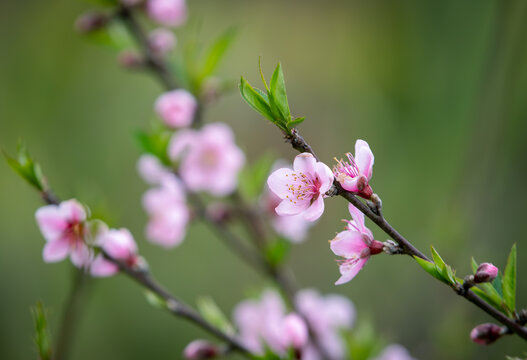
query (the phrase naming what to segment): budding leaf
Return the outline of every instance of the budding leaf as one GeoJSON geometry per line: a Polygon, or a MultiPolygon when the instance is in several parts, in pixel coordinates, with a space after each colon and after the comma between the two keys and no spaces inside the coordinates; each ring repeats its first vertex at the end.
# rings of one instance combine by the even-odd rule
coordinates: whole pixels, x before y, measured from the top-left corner
{"type": "Polygon", "coordinates": [[[287,124],[287,128],[290,130],[295,127],[301,123],[305,120],[305,117],[298,117],[291,121],[287,124]]]}
{"type": "Polygon", "coordinates": [[[40,191],[44,191],[44,177],[41,170],[39,164],[35,163],[29,154],[25,145],[21,140],[17,146],[17,159],[10,156],[5,152],[3,152],[5,158],[9,166],[33,187],[40,191]]]}
{"type": "Polygon", "coordinates": [[[49,334],[46,315],[45,310],[41,302],[37,302],[36,306],[31,309],[34,321],[35,331],[34,340],[38,350],[40,360],[50,360],[52,356],[51,342],[49,334]]]}
{"type": "Polygon", "coordinates": [[[266,250],[266,256],[269,262],[274,266],[278,265],[283,262],[289,252],[291,246],[291,242],[281,237],[279,237],[269,244],[266,250]]]}
{"type": "Polygon", "coordinates": [[[291,121],[291,117],[286,91],[284,78],[280,62],[278,64],[272,76],[269,87],[269,101],[272,113],[274,114],[275,119],[287,126],[291,121]]]}
{"type": "Polygon", "coordinates": [[[214,326],[218,328],[224,332],[228,334],[235,334],[234,327],[230,323],[227,318],[217,305],[212,298],[208,297],[202,297],[197,299],[197,306],[198,310],[203,317],[214,326]]]}
{"type": "Polygon", "coordinates": [[[232,43],[237,33],[237,28],[231,27],[222,34],[216,40],[212,45],[205,56],[205,62],[201,70],[201,80],[213,74],[220,62],[223,57],[232,43]]]}
{"type": "Polygon", "coordinates": [[[155,156],[164,164],[169,166],[171,165],[171,161],[168,156],[167,150],[171,135],[170,132],[163,129],[154,129],[153,131],[149,132],[140,131],[136,133],[136,138],[139,144],[144,151],[151,154],[155,156]]]}
{"type": "Polygon", "coordinates": [[[448,284],[455,284],[455,281],[453,272],[450,266],[445,263],[433,246],[432,245],[431,250],[433,259],[438,272],[448,284]]]}
{"type": "Polygon", "coordinates": [[[423,269],[431,275],[437,279],[448,284],[450,284],[449,283],[438,270],[437,266],[433,263],[420,258],[421,257],[414,256],[414,258],[423,269]]]}
{"type": "Polygon", "coordinates": [[[256,111],[266,118],[272,122],[276,124],[274,117],[269,104],[269,101],[262,91],[254,88],[241,76],[240,87],[240,92],[243,98],[247,103],[250,106],[256,111]]]}
{"type": "Polygon", "coordinates": [[[479,266],[478,264],[474,258],[473,256],[471,259],[471,266],[474,274],[476,273],[479,266]]]}
{"type": "Polygon", "coordinates": [[[502,290],[505,303],[507,307],[511,312],[515,312],[515,305],[516,283],[516,244],[514,244],[510,252],[502,280],[502,290]]]}
{"type": "Polygon", "coordinates": [[[162,297],[155,293],[149,290],[145,291],[145,298],[146,300],[152,307],[160,309],[165,309],[166,307],[166,300],[162,298],[162,297]]]}

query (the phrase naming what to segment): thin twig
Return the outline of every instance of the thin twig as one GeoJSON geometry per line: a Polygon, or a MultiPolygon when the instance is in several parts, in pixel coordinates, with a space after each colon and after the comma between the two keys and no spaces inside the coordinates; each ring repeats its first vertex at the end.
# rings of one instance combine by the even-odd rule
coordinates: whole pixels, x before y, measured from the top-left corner
{"type": "MultiPolygon", "coordinates": [[[[399,244],[405,254],[419,257],[428,261],[432,261],[415,247],[386,221],[382,215],[375,214],[370,208],[357,198],[354,194],[343,189],[335,179],[334,184],[337,189],[337,194],[343,197],[355,206],[395,241],[399,244]]],[[[467,299],[495,319],[506,326],[511,331],[515,333],[522,338],[527,340],[527,329],[519,324],[513,319],[509,318],[499,311],[484,301],[473,292],[469,290],[464,292],[457,292],[457,294],[467,299]]],[[[308,152],[316,157],[311,147],[299,133],[295,128],[292,134],[285,137],[287,141],[291,143],[293,148],[301,152],[308,152]]]]}

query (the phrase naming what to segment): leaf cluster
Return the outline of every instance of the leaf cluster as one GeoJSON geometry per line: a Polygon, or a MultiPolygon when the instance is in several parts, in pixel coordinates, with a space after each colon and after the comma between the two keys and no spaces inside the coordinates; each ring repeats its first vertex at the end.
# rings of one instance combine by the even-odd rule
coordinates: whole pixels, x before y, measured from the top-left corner
{"type": "Polygon", "coordinates": [[[28,152],[25,144],[23,141],[19,141],[17,148],[17,157],[12,157],[4,151],[3,152],[5,158],[9,166],[33,187],[40,191],[44,191],[46,188],[46,184],[40,165],[32,159],[28,152]]]}

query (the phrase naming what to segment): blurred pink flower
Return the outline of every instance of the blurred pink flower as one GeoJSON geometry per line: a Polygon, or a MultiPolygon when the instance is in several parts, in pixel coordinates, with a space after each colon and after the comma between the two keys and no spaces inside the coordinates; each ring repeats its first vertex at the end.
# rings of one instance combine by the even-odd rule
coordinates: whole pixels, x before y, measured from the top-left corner
{"type": "Polygon", "coordinates": [[[415,360],[403,346],[398,344],[391,344],[385,348],[379,356],[373,360],[415,360]]]}
{"type": "Polygon", "coordinates": [[[194,340],[185,347],[183,354],[186,359],[192,360],[209,359],[216,358],[220,353],[218,346],[208,341],[204,340],[194,340]]]}
{"type": "Polygon", "coordinates": [[[149,184],[154,185],[160,184],[162,180],[166,175],[171,176],[170,172],[159,160],[156,156],[149,154],[143,154],[139,159],[137,165],[137,170],[142,179],[149,184]]]}
{"type": "MultiPolygon", "coordinates": [[[[96,244],[110,256],[115,259],[125,262],[127,265],[132,266],[136,264],[138,258],[137,255],[138,250],[134,238],[128,229],[123,228],[118,230],[112,229],[101,233],[96,240],[96,244]]],[[[103,277],[113,275],[119,271],[118,266],[111,262],[105,259],[104,254],[98,254],[91,265],[90,271],[93,276],[103,277]]]]}
{"type": "Polygon", "coordinates": [[[283,318],[280,324],[279,329],[279,334],[276,334],[282,339],[282,349],[285,350],[290,348],[297,349],[301,349],[307,344],[309,336],[307,327],[303,319],[298,315],[294,313],[290,313],[283,318]]]}
{"type": "Polygon", "coordinates": [[[185,0],[147,0],[146,6],[147,12],[151,19],[158,23],[162,25],[173,27],[181,26],[186,20],[187,16],[187,8],[185,0]]]}
{"type": "Polygon", "coordinates": [[[174,128],[187,127],[191,125],[194,119],[194,116],[198,106],[197,102],[193,95],[184,89],[177,89],[161,94],[157,99],[154,106],[156,112],[167,126],[174,128]]]}
{"type": "Polygon", "coordinates": [[[276,208],[276,213],[281,216],[302,214],[305,219],[309,221],[315,221],[323,214],[324,210],[323,196],[330,188],[333,182],[333,174],[329,168],[321,162],[317,162],[313,155],[305,153],[296,156],[293,165],[294,170],[286,168],[282,168],[275,171],[269,176],[267,183],[269,187],[281,200],[280,204],[276,208]]]}
{"type": "Polygon", "coordinates": [[[187,188],[192,191],[206,191],[215,196],[224,196],[234,191],[237,185],[237,176],[245,161],[244,153],[235,145],[233,133],[228,125],[221,123],[212,123],[204,126],[200,131],[187,129],[181,131],[174,135],[169,146],[169,156],[173,161],[182,158],[179,172],[187,188]]]}
{"type": "MultiPolygon", "coordinates": [[[[347,298],[341,295],[333,294],[323,296],[313,289],[306,289],[297,293],[295,300],[296,307],[306,320],[317,337],[319,345],[322,346],[325,353],[331,360],[335,360],[344,358],[346,353],[346,347],[341,334],[342,330],[351,328],[355,320],[355,308],[352,302],[347,298]]],[[[321,356],[316,349],[316,347],[311,344],[305,353],[305,357],[312,359],[321,359],[321,356]]]]}
{"type": "Polygon", "coordinates": [[[173,32],[167,29],[163,28],[159,28],[150,32],[148,39],[151,48],[155,53],[160,55],[164,55],[170,52],[175,47],[176,43],[176,38],[173,32]]]}
{"type": "Polygon", "coordinates": [[[172,174],[168,174],[162,178],[160,186],[149,190],[143,195],[143,205],[150,218],[146,228],[146,236],[152,242],[167,248],[179,245],[183,240],[186,230],[186,226],[190,217],[186,202],[184,190],[176,176],[172,174]]]}
{"type": "Polygon", "coordinates": [[[45,262],[57,262],[63,260],[69,254],[72,263],[77,267],[81,268],[86,266],[90,263],[92,256],[91,251],[85,243],[84,238],[87,232],[85,224],[86,216],[86,212],[83,206],[75,199],[71,199],[60,203],[59,205],[48,205],[38,209],[35,215],[41,232],[47,242],[43,250],[43,257],[45,262]]]}
{"type": "Polygon", "coordinates": [[[369,199],[373,193],[371,186],[368,184],[372,176],[372,170],[374,162],[374,157],[372,152],[369,147],[368,143],[360,139],[356,141],[355,148],[355,158],[351,153],[347,153],[348,162],[341,160],[337,160],[337,165],[334,167],[333,171],[336,178],[345,190],[355,193],[364,198],[369,199]]]}
{"type": "Polygon", "coordinates": [[[346,258],[340,261],[339,269],[342,276],[338,280],[335,284],[338,285],[345,283],[353,279],[357,274],[365,265],[371,256],[382,252],[383,247],[383,243],[374,239],[371,231],[364,225],[364,214],[351,204],[349,204],[349,211],[352,217],[352,221],[347,221],[348,225],[346,230],[339,233],[334,239],[330,241],[330,249],[338,256],[346,258]]]}

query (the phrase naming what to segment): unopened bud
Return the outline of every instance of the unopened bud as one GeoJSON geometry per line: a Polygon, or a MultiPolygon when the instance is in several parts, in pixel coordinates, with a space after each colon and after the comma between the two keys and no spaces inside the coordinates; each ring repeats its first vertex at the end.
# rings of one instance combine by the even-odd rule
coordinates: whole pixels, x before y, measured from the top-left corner
{"type": "Polygon", "coordinates": [[[497,277],[498,273],[498,269],[497,267],[490,263],[484,263],[480,264],[474,276],[474,282],[477,283],[482,283],[491,282],[497,277]]]}
{"type": "Polygon", "coordinates": [[[282,339],[285,348],[291,347],[294,349],[300,349],[304,347],[308,341],[309,336],[307,327],[305,321],[298,315],[294,313],[288,315],[283,319],[282,328],[282,339]]]}
{"type": "Polygon", "coordinates": [[[141,67],[145,64],[144,63],[143,59],[137,54],[133,52],[128,50],[125,50],[118,54],[117,61],[121,67],[128,69],[136,69],[141,67]]]}
{"type": "Polygon", "coordinates": [[[109,20],[108,16],[104,14],[99,12],[91,11],[92,12],[87,12],[83,14],[78,17],[75,23],[75,28],[78,32],[83,33],[88,33],[99,29],[107,25],[109,20]]]}
{"type": "Polygon", "coordinates": [[[175,47],[176,43],[176,38],[173,32],[169,30],[163,28],[159,28],[152,31],[149,35],[148,39],[149,45],[153,52],[159,55],[164,55],[168,53],[175,47]]]}
{"type": "Polygon", "coordinates": [[[482,324],[477,326],[471,331],[470,336],[471,340],[476,343],[482,345],[488,345],[498,340],[505,332],[505,328],[502,327],[495,324],[489,323],[485,323],[487,324],[482,324]]]}
{"type": "Polygon", "coordinates": [[[188,344],[184,350],[184,358],[192,360],[211,359],[216,357],[220,355],[220,351],[217,345],[204,340],[195,340],[188,344]]]}

